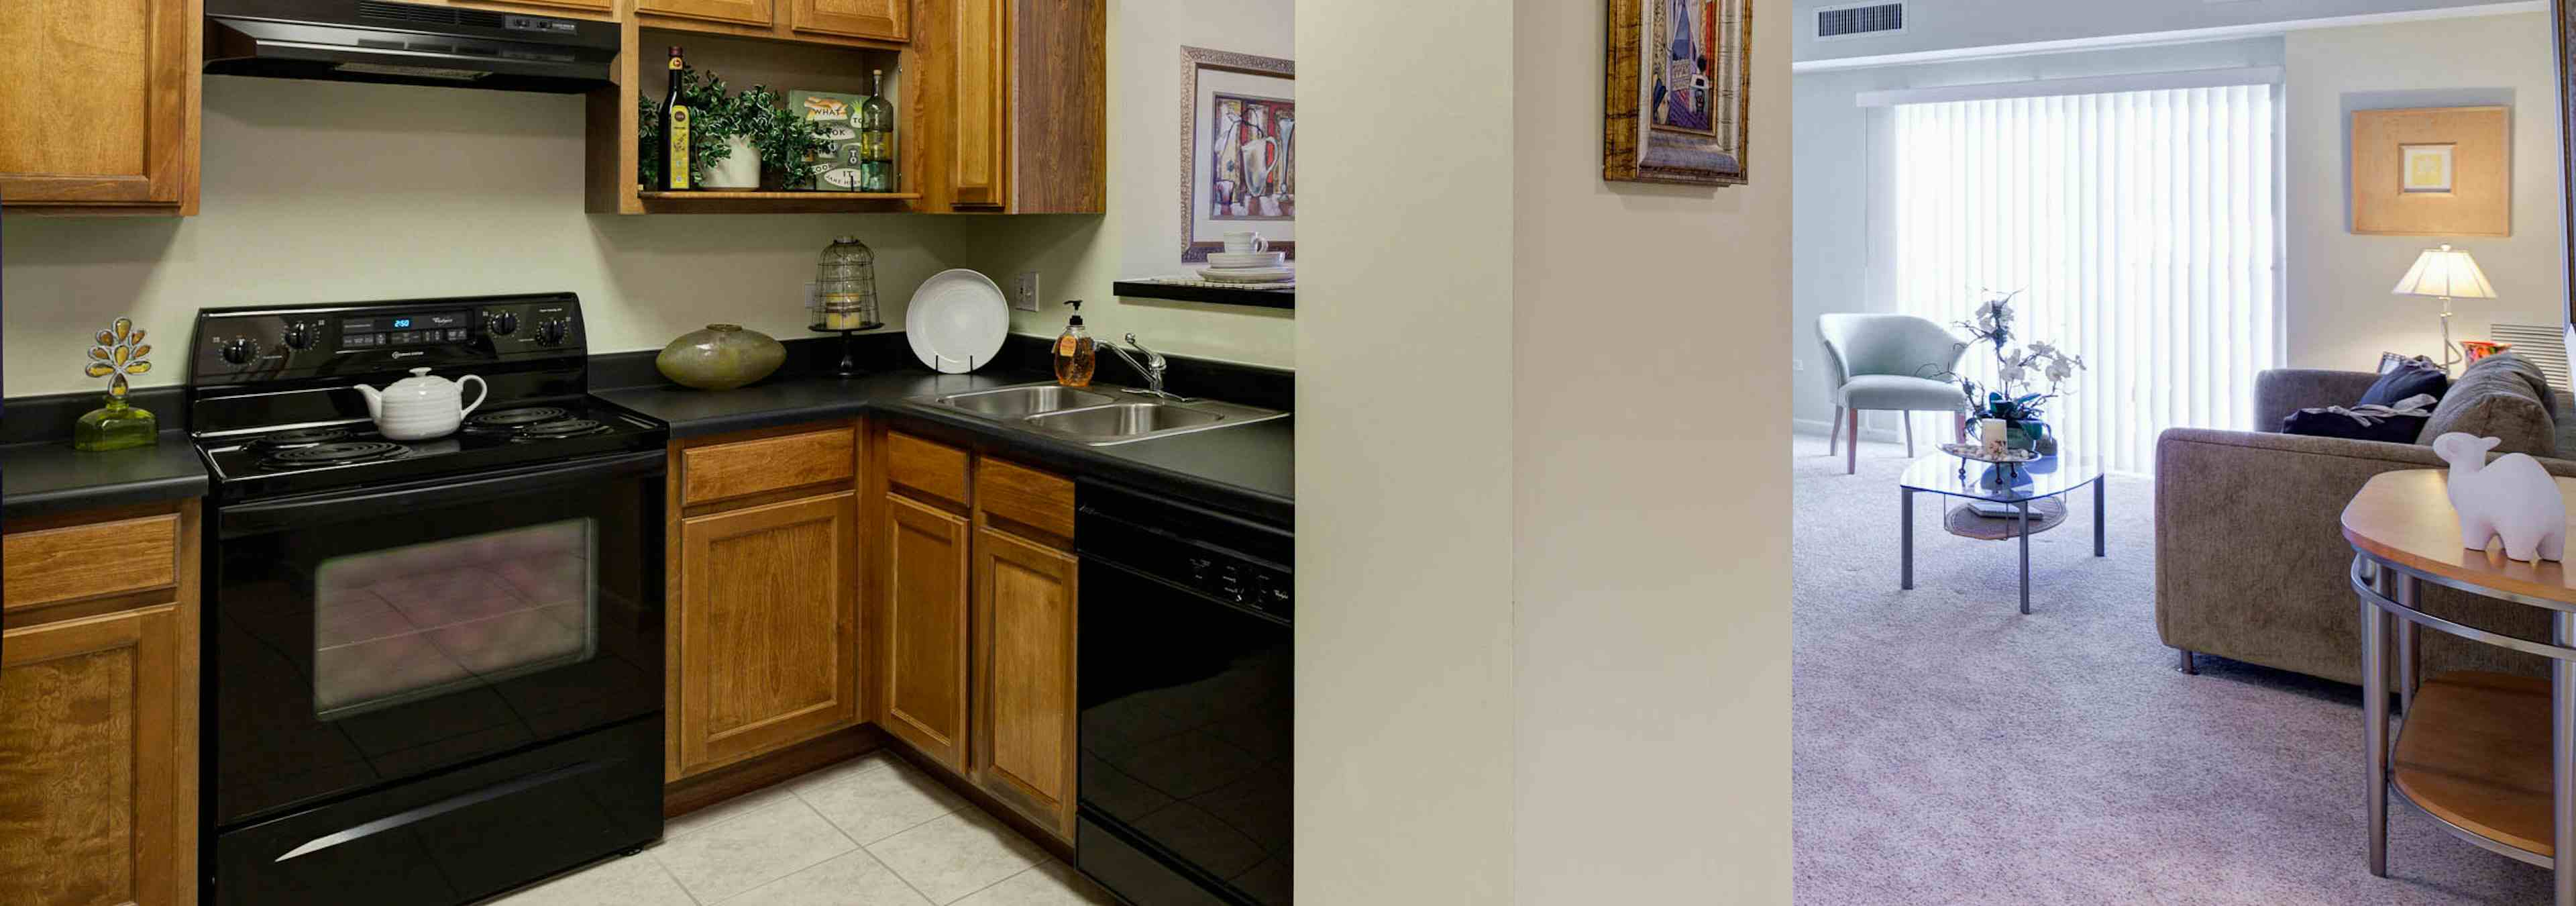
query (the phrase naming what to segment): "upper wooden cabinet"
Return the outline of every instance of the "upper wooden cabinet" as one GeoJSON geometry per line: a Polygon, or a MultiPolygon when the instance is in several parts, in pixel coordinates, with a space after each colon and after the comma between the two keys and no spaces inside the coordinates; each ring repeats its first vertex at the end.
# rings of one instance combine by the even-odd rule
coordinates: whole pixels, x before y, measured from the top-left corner
{"type": "Polygon", "coordinates": [[[0,208],[14,213],[183,215],[196,213],[202,13],[199,0],[137,0],[109,5],[82,0],[31,0],[11,4],[0,32],[0,136],[0,208]]]}
{"type": "Polygon", "coordinates": [[[637,0],[635,9],[640,13],[752,25],[770,25],[774,18],[774,0],[637,0]]]}
{"type": "Polygon", "coordinates": [[[923,0],[916,43],[929,73],[916,97],[912,126],[930,130],[939,165],[929,168],[923,209],[960,212],[1083,213],[1104,211],[1106,198],[1105,7],[1103,0],[923,0]]]}
{"type": "Polygon", "coordinates": [[[33,519],[7,534],[6,602],[0,631],[0,903],[178,905],[196,902],[198,635],[196,536],[199,510],[195,501],[33,519]]]}
{"type": "Polygon", "coordinates": [[[910,0],[790,0],[789,23],[792,30],[799,32],[900,41],[907,38],[910,0]]]}

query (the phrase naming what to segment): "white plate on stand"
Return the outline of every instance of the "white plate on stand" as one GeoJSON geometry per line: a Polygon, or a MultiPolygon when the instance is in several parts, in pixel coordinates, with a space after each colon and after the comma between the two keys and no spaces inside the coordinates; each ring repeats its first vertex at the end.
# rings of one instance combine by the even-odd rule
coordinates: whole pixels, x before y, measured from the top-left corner
{"type": "Polygon", "coordinates": [[[993,281],[972,269],[951,269],[932,276],[918,288],[907,305],[905,331],[911,349],[922,363],[942,373],[965,373],[991,363],[997,356],[1008,333],[1009,318],[1006,297],[993,281]]]}

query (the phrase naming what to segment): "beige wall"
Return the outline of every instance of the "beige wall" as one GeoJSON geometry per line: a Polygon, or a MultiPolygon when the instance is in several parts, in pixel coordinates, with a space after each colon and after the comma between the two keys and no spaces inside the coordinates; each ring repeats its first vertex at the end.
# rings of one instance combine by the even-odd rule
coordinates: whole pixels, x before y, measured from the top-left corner
{"type": "Polygon", "coordinates": [[[2470,251],[2499,294],[2497,299],[2455,301],[2454,339],[2485,339],[2490,322],[2557,325],[2565,318],[2552,30],[2545,13],[2297,32],[2287,37],[2288,260],[2287,363],[2294,367],[2370,369],[2383,351],[2439,355],[2438,300],[2391,295],[2390,290],[2423,248],[2449,240],[2470,251]],[[2347,137],[2350,110],[2378,108],[2511,104],[2514,233],[2511,237],[2363,236],[2349,233],[2347,137]]]}
{"type": "Polygon", "coordinates": [[[1337,904],[1788,903],[1788,633],[1786,399],[1775,389],[1712,410],[1708,394],[1778,385],[1787,368],[1789,205],[1786,16],[1757,21],[1755,185],[1718,191],[1607,184],[1598,179],[1602,29],[1598,5],[1492,0],[1436,5],[1300,0],[1301,106],[1306,125],[1301,291],[1333,300],[1299,315],[1298,883],[1301,899],[1337,904]],[[1427,145],[1488,150],[1430,159],[1388,152],[1427,145]]]}
{"type": "Polygon", "coordinates": [[[1601,5],[1518,0],[1514,322],[1515,652],[1517,719],[1515,890],[1519,904],[1790,902],[1788,409],[1782,378],[1789,366],[1791,171],[1787,16],[1755,16],[1752,183],[1723,191],[1604,182],[1600,179],[1601,5]]]}
{"type": "Polygon", "coordinates": [[[922,279],[964,256],[970,219],[911,215],[684,215],[624,217],[583,213],[583,102],[575,96],[208,76],[205,80],[202,214],[191,218],[0,218],[0,292],[6,304],[5,384],[10,396],[89,389],[99,383],[77,373],[85,338],[118,314],[131,315],[156,336],[158,368],[139,385],[182,383],[191,318],[199,307],[557,290],[581,294],[599,351],[657,349],[679,334],[712,321],[734,321],[784,339],[807,336],[800,298],[821,250],[840,232],[858,235],[876,250],[885,319],[899,326],[904,302],[922,279]]]}
{"type": "Polygon", "coordinates": [[[1132,331],[1147,345],[1166,352],[1293,369],[1295,322],[1289,311],[1114,297],[1110,285],[1117,279],[1188,273],[1179,260],[1179,48],[1191,46],[1294,59],[1295,0],[1109,0],[1109,211],[1105,215],[1022,217],[977,255],[993,278],[1009,289],[1017,272],[1034,268],[1042,273],[1041,312],[1013,312],[1013,332],[1051,337],[1063,331],[1067,312],[1057,302],[1080,298],[1091,333],[1107,342],[1132,331]]]}
{"type": "Polygon", "coordinates": [[[1544,64],[1577,81],[1598,78],[1597,60],[1514,60],[1511,0],[1405,3],[1376,0],[1298,0],[1301,296],[1314,300],[1296,318],[1298,559],[1295,877],[1300,902],[1346,906],[1484,906],[1511,903],[1514,780],[1513,627],[1513,275],[1507,267],[1424,267],[1425,263],[1501,262],[1513,246],[1512,143],[1515,68],[1544,64]],[[1481,148],[1485,153],[1424,155],[1427,148],[1481,148]]]}

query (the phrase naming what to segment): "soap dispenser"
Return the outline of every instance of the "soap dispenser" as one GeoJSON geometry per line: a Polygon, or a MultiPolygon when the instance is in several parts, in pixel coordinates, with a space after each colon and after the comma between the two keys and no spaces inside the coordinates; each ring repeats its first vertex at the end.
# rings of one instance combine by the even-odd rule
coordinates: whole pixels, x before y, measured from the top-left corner
{"type": "Polygon", "coordinates": [[[1096,348],[1094,339],[1090,336],[1079,312],[1082,300],[1071,300],[1064,303],[1075,310],[1062,334],[1057,338],[1052,356],[1055,375],[1060,385],[1078,388],[1088,386],[1096,368],[1096,348]]]}

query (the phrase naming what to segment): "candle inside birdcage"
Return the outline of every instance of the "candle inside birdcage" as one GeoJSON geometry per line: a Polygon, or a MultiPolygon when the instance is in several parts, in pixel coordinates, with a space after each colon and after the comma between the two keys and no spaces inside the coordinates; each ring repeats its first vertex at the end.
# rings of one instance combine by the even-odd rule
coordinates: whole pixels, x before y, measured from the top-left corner
{"type": "Polygon", "coordinates": [[[872,251],[855,237],[837,237],[822,254],[810,303],[812,327],[818,330],[832,331],[865,330],[879,326],[872,251]]]}

